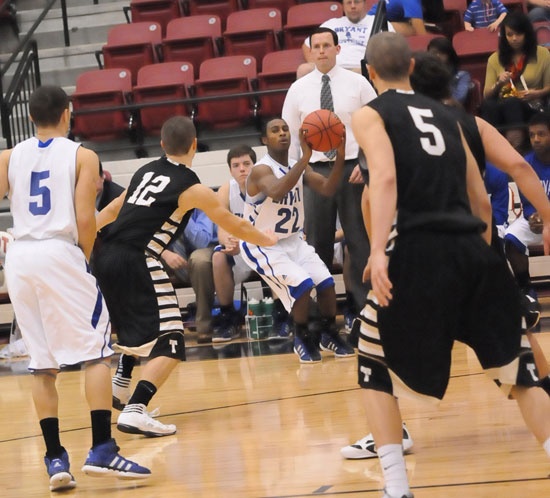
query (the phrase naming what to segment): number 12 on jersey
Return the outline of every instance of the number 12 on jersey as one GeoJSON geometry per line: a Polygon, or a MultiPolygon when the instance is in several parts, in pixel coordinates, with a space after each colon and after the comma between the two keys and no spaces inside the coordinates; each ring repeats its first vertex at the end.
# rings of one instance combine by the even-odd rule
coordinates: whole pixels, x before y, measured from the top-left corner
{"type": "Polygon", "coordinates": [[[151,194],[157,194],[162,192],[167,187],[171,180],[169,177],[162,175],[158,175],[153,178],[154,172],[148,172],[143,176],[142,180],[131,196],[127,201],[128,203],[148,207],[157,199],[151,194]]]}

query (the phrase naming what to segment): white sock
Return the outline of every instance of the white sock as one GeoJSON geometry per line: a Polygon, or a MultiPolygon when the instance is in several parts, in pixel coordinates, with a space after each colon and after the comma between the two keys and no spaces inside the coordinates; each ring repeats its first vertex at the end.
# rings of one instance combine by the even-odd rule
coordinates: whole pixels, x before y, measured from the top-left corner
{"type": "Polygon", "coordinates": [[[377,449],[378,454],[381,465],[385,483],[386,492],[391,496],[401,497],[408,494],[410,490],[408,483],[404,456],[403,455],[403,449],[401,444],[388,444],[377,449]]]}
{"type": "Polygon", "coordinates": [[[549,457],[550,457],[550,437],[543,443],[543,447],[549,457]]]}

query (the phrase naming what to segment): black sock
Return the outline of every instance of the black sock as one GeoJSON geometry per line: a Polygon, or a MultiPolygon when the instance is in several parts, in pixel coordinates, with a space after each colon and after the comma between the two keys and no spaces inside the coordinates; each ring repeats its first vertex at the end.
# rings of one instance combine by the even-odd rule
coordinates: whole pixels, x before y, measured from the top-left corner
{"type": "Polygon", "coordinates": [[[144,404],[146,407],[158,389],[150,382],[144,380],[140,380],[137,385],[134,392],[129,401],[127,405],[136,404],[144,404]]]}
{"type": "Polygon", "coordinates": [[[305,324],[300,324],[294,321],[295,335],[301,339],[304,339],[309,333],[309,331],[307,323],[305,324]]]}
{"type": "Polygon", "coordinates": [[[232,313],[233,309],[233,304],[228,304],[230,305],[220,305],[220,311],[221,315],[228,315],[232,313]]]}
{"type": "Polygon", "coordinates": [[[321,331],[331,334],[337,334],[338,330],[335,323],[335,317],[333,316],[331,317],[321,317],[321,331]]]}
{"type": "Polygon", "coordinates": [[[346,291],[345,306],[347,312],[351,313],[355,313],[355,302],[353,294],[350,292],[346,291]]]}
{"type": "Polygon", "coordinates": [[[92,446],[94,447],[107,441],[111,439],[111,410],[92,410],[91,415],[92,435],[93,441],[92,446]]]}
{"type": "Polygon", "coordinates": [[[132,372],[137,360],[134,356],[129,355],[121,354],[119,360],[118,367],[117,365],[116,375],[119,376],[130,379],[132,375],[132,372]]]}
{"type": "Polygon", "coordinates": [[[52,417],[40,420],[40,424],[46,446],[46,456],[51,459],[60,457],[64,450],[60,443],[59,434],[59,419],[52,417]]]}
{"type": "Polygon", "coordinates": [[[550,376],[543,377],[545,378],[540,379],[539,385],[550,397],[550,376]]]}

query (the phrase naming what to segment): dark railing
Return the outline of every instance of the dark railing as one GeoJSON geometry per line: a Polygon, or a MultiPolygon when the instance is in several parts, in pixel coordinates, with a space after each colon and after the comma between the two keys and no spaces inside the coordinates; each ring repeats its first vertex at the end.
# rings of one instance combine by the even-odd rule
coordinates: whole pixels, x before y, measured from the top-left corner
{"type": "MultiPolygon", "coordinates": [[[[6,62],[0,69],[0,119],[2,130],[2,134],[6,140],[8,148],[13,147],[17,141],[27,138],[33,134],[33,127],[28,118],[28,100],[33,90],[40,85],[40,76],[37,45],[32,37],[35,31],[57,0],[49,0],[41,13],[6,62]],[[8,89],[4,91],[4,78],[19,56],[19,60],[8,89]]],[[[70,45],[67,15],[66,0],[60,0],[63,22],[64,39],[66,47],[70,45]]],[[[6,1],[0,5],[0,12],[8,7],[9,2],[6,1]]]]}

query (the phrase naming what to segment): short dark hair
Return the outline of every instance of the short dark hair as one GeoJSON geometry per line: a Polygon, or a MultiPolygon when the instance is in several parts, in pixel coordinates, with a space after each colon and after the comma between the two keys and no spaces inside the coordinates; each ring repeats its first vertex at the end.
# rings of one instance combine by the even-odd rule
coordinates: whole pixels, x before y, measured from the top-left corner
{"type": "Polygon", "coordinates": [[[507,40],[505,28],[507,27],[520,34],[524,34],[524,45],[522,49],[523,54],[525,54],[527,61],[532,60],[536,60],[537,56],[537,37],[532,24],[528,16],[522,13],[516,12],[512,12],[506,16],[500,26],[500,33],[498,45],[498,56],[500,64],[505,68],[512,63],[513,51],[507,40]]]}
{"type": "Polygon", "coordinates": [[[196,136],[196,129],[191,119],[184,116],[174,116],[166,121],[161,128],[161,141],[162,139],[164,149],[167,154],[176,155],[186,154],[189,150],[196,136]]]}
{"type": "Polygon", "coordinates": [[[538,112],[533,115],[529,120],[528,122],[528,126],[537,125],[545,125],[549,130],[550,128],[550,115],[547,111],[545,112],[538,112]]]}
{"type": "Polygon", "coordinates": [[[30,97],[29,104],[29,109],[30,115],[35,125],[39,127],[57,126],[61,119],[63,112],[69,108],[69,98],[65,92],[61,87],[49,85],[45,85],[37,88],[30,97]]]}
{"type": "Polygon", "coordinates": [[[430,41],[427,47],[428,53],[432,49],[434,49],[441,53],[447,55],[450,64],[455,74],[458,72],[460,61],[458,56],[452,44],[448,38],[438,36],[430,41]]]}
{"type": "Polygon", "coordinates": [[[338,37],[337,33],[333,30],[329,28],[325,27],[318,27],[310,34],[309,38],[310,48],[312,44],[312,36],[316,34],[326,33],[330,33],[332,36],[333,42],[336,47],[339,43],[338,37]]]}
{"type": "Polygon", "coordinates": [[[367,47],[367,58],[368,64],[372,66],[382,79],[390,81],[394,81],[399,80],[408,76],[412,54],[409,45],[403,36],[397,33],[389,32],[380,32],[370,38],[367,47]]]}
{"type": "Polygon", "coordinates": [[[241,157],[246,155],[250,156],[251,160],[255,164],[257,160],[257,157],[255,152],[250,146],[242,144],[243,145],[238,145],[230,149],[227,156],[227,163],[230,168],[232,159],[241,157]]]}
{"type": "Polygon", "coordinates": [[[260,138],[267,138],[267,131],[269,123],[270,123],[276,120],[280,120],[284,122],[284,123],[288,125],[285,120],[281,117],[273,117],[266,120],[263,120],[261,124],[261,133],[260,138]]]}
{"type": "Polygon", "coordinates": [[[417,52],[412,55],[415,61],[413,71],[410,76],[410,82],[414,91],[430,97],[436,100],[441,100],[452,97],[451,89],[452,75],[448,67],[435,55],[427,52],[417,52]]]}

